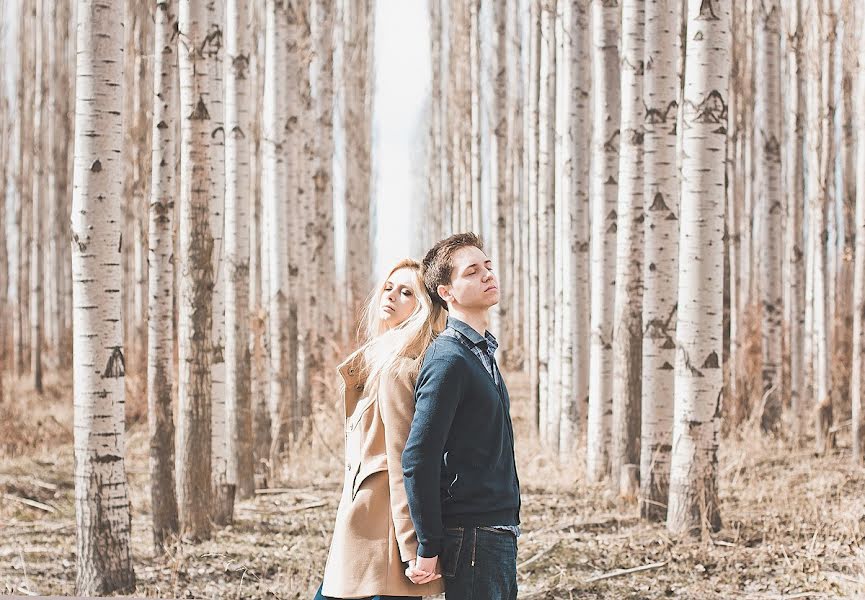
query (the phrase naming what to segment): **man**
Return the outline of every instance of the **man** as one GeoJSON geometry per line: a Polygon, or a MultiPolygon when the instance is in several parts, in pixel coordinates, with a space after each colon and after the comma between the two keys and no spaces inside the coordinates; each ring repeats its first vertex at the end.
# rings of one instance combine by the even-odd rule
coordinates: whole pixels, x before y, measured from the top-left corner
{"type": "Polygon", "coordinates": [[[419,542],[416,560],[406,572],[415,583],[426,583],[441,572],[446,580],[447,600],[515,600],[517,596],[516,559],[520,501],[519,486],[514,457],[514,443],[508,392],[495,360],[496,338],[487,330],[490,308],[498,303],[500,295],[491,262],[484,252],[479,237],[466,232],[440,241],[429,251],[423,261],[425,285],[432,298],[450,311],[446,328],[427,350],[415,389],[416,409],[402,459],[408,504],[419,542]]]}

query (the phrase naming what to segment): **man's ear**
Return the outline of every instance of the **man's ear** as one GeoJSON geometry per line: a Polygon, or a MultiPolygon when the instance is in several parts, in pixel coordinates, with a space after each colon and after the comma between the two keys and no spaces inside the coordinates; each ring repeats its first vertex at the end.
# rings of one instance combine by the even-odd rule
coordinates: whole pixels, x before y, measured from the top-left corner
{"type": "Polygon", "coordinates": [[[445,285],[441,284],[437,286],[436,290],[439,296],[447,303],[452,300],[452,297],[450,287],[445,285]]]}

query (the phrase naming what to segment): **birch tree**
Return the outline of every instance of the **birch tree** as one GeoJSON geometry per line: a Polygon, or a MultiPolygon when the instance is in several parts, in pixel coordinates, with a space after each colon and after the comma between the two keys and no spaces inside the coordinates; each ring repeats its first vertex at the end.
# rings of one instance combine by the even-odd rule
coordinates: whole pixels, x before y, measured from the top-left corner
{"type": "Polygon", "coordinates": [[[563,113],[566,123],[564,130],[560,203],[556,208],[557,218],[560,214],[563,239],[559,247],[562,254],[563,309],[561,322],[554,330],[563,332],[560,352],[561,412],[558,453],[561,458],[571,458],[575,449],[588,393],[589,339],[589,314],[585,309],[589,304],[589,197],[590,137],[584,129],[590,121],[589,22],[589,1],[562,2],[562,61],[558,69],[563,100],[568,99],[563,113]]]}
{"type": "Polygon", "coordinates": [[[803,220],[804,200],[803,194],[804,176],[803,162],[804,136],[804,59],[802,13],[802,0],[794,0],[786,5],[788,79],[785,93],[788,109],[787,121],[790,125],[789,137],[787,141],[785,194],[787,198],[787,215],[785,252],[786,274],[785,299],[784,305],[789,357],[790,389],[790,404],[796,437],[801,437],[805,412],[802,406],[804,395],[803,335],[805,314],[804,284],[805,280],[803,220]]]}
{"type": "Polygon", "coordinates": [[[368,0],[346,0],[344,4],[342,24],[344,34],[343,69],[342,78],[344,87],[344,124],[346,140],[346,269],[348,300],[347,328],[349,332],[354,332],[362,305],[371,283],[370,257],[372,253],[370,223],[371,181],[371,134],[373,51],[375,12],[375,3],[368,0]]]}
{"type": "Polygon", "coordinates": [[[172,362],[174,338],[173,316],[174,282],[173,234],[175,205],[175,146],[177,102],[176,40],[173,35],[177,25],[176,4],[173,0],[157,0],[154,25],[154,76],[152,176],[149,212],[149,248],[148,359],[147,382],[150,456],[149,460],[154,549],[161,554],[166,537],[177,532],[178,524],[174,464],[174,429],[172,399],[174,368],[172,362]]]}
{"type": "Polygon", "coordinates": [[[542,422],[542,414],[540,408],[539,331],[539,234],[537,217],[539,204],[539,105],[541,81],[540,76],[541,46],[541,0],[530,0],[529,32],[528,88],[527,99],[526,156],[527,205],[523,224],[527,232],[525,254],[527,262],[527,327],[529,387],[529,400],[532,411],[532,421],[540,430],[542,422]]]}
{"type": "Polygon", "coordinates": [[[854,465],[861,465],[865,459],[865,414],[863,380],[865,373],[865,299],[865,72],[865,46],[860,37],[858,59],[858,91],[855,104],[857,133],[856,158],[856,229],[855,233],[856,243],[854,263],[854,305],[851,396],[852,404],[852,457],[854,465]]]}
{"type": "Polygon", "coordinates": [[[679,2],[647,2],[645,11],[644,140],[644,163],[645,233],[643,272],[644,291],[642,320],[643,324],[642,353],[640,475],[640,513],[643,518],[659,522],[666,517],[673,418],[676,310],[677,306],[679,184],[677,162],[677,120],[680,79],[678,71],[680,47],[678,43],[670,44],[670,33],[677,30],[680,20],[679,2]]]}
{"type": "Polygon", "coordinates": [[[207,60],[209,27],[207,9],[195,0],[181,0],[179,6],[178,35],[181,131],[180,148],[180,277],[178,329],[179,349],[177,484],[180,532],[194,539],[206,539],[210,536],[211,516],[212,373],[213,265],[213,242],[210,211],[212,200],[210,162],[214,160],[211,144],[213,124],[206,101],[209,91],[207,60]]]}
{"type": "Polygon", "coordinates": [[[667,529],[674,534],[699,531],[704,525],[716,531],[721,524],[717,490],[717,456],[720,428],[720,404],[723,392],[722,357],[724,209],[723,198],[727,108],[724,96],[728,89],[730,50],[730,5],[714,0],[689,0],[684,91],[678,292],[678,317],[676,331],[675,400],[667,529]]]}
{"type": "Polygon", "coordinates": [[[123,165],[120,160],[122,133],[121,95],[117,87],[123,83],[123,5],[107,5],[89,0],[78,0],[73,205],[71,220],[73,287],[73,381],[76,531],[76,594],[89,597],[132,592],[136,583],[130,555],[131,514],[125,467],[125,370],[122,334],[121,296],[116,282],[121,279],[121,233],[123,165]]]}
{"type": "Polygon", "coordinates": [[[45,135],[43,122],[45,87],[43,76],[45,59],[44,52],[43,17],[44,19],[43,0],[34,0],[34,43],[35,47],[34,60],[33,136],[31,184],[32,188],[31,203],[30,272],[30,329],[31,371],[35,390],[41,394],[43,389],[42,379],[43,295],[42,208],[44,191],[43,144],[45,135]]]}
{"type": "Polygon", "coordinates": [[[271,467],[275,468],[281,444],[285,444],[290,407],[294,404],[290,356],[288,265],[288,214],[286,208],[288,183],[285,162],[287,151],[286,125],[288,113],[288,22],[287,7],[282,0],[267,0],[265,16],[266,22],[264,72],[262,201],[268,261],[267,293],[270,363],[268,405],[271,424],[271,467]]]}
{"type": "Polygon", "coordinates": [[[557,393],[552,389],[550,373],[553,315],[555,306],[553,290],[554,286],[555,226],[555,128],[556,44],[555,25],[557,0],[541,0],[540,15],[539,107],[538,128],[539,135],[538,156],[538,204],[537,208],[538,254],[538,372],[540,440],[554,449],[558,447],[559,406],[557,393]]]}
{"type": "Polygon", "coordinates": [[[591,332],[588,421],[587,430],[587,479],[591,482],[599,481],[610,473],[610,442],[613,398],[612,357],[616,262],[619,133],[621,96],[619,66],[620,13],[618,5],[600,0],[592,0],[592,80],[594,86],[592,116],[594,127],[592,138],[591,193],[592,197],[591,240],[591,332]]]}
{"type": "Polygon", "coordinates": [[[252,135],[250,103],[253,98],[250,87],[251,13],[249,0],[226,0],[226,31],[224,61],[225,101],[225,299],[225,398],[226,482],[230,494],[235,493],[243,499],[254,495],[254,471],[252,441],[252,419],[250,393],[251,361],[249,346],[249,306],[250,248],[249,239],[250,143],[252,135]]]}
{"type": "Polygon", "coordinates": [[[756,33],[757,74],[755,118],[758,192],[760,252],[759,256],[761,309],[762,355],[762,375],[764,407],[760,422],[764,431],[773,431],[778,427],[781,408],[781,391],[782,291],[782,221],[784,213],[781,192],[781,112],[777,111],[781,104],[780,81],[780,8],[775,2],[765,1],[760,3],[756,33]]]}
{"type": "Polygon", "coordinates": [[[615,309],[613,337],[613,398],[611,467],[612,487],[627,495],[637,490],[631,488],[634,482],[624,480],[624,466],[639,464],[639,453],[642,352],[642,302],[643,206],[643,99],[642,94],[645,17],[643,2],[626,0],[622,6],[621,93],[621,125],[619,167],[615,309]]]}

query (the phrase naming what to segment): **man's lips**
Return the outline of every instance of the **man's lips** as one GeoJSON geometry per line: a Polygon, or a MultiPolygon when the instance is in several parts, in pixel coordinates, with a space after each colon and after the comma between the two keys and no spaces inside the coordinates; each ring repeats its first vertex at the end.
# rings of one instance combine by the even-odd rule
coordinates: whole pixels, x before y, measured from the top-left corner
{"type": "Polygon", "coordinates": [[[491,286],[487,288],[486,287],[485,292],[487,292],[493,290],[497,290],[497,286],[491,286]]]}

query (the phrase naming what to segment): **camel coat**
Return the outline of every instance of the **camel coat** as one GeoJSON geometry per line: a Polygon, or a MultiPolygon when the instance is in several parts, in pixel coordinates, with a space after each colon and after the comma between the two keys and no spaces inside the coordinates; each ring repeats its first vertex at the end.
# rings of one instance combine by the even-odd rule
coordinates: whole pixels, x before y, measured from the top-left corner
{"type": "Polygon", "coordinates": [[[422,596],[438,594],[444,591],[443,579],[439,579],[425,585],[415,585],[404,574],[407,562],[416,558],[417,540],[410,516],[403,480],[401,457],[409,432],[414,412],[414,382],[404,378],[382,378],[376,389],[365,389],[365,382],[360,375],[362,355],[356,352],[337,368],[344,381],[345,435],[346,454],[344,488],[337,512],[335,528],[324,574],[323,595],[336,598],[360,598],[377,595],[400,596],[422,596]]]}

